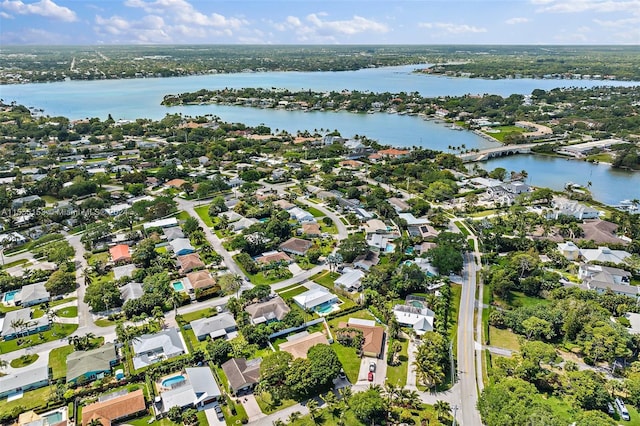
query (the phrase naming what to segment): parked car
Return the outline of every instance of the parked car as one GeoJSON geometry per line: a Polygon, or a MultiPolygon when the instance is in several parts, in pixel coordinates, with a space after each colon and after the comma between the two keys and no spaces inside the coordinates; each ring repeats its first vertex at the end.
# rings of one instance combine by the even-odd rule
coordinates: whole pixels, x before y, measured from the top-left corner
{"type": "Polygon", "coordinates": [[[345,379],[347,378],[346,374],[343,369],[341,369],[338,375],[339,378],[344,380],[345,379]]]}
{"type": "Polygon", "coordinates": [[[369,371],[371,372],[375,372],[376,370],[376,364],[373,360],[371,363],[370,361],[369,367],[369,371]]]}
{"type": "Polygon", "coordinates": [[[630,415],[623,401],[619,398],[615,398],[614,402],[617,410],[620,415],[621,419],[626,421],[630,421],[630,415]]]}
{"type": "Polygon", "coordinates": [[[371,382],[374,380],[374,373],[370,371],[368,373],[368,381],[371,382]]]}
{"type": "Polygon", "coordinates": [[[216,414],[219,420],[224,420],[224,415],[220,406],[221,405],[215,405],[215,408],[216,414]]]}

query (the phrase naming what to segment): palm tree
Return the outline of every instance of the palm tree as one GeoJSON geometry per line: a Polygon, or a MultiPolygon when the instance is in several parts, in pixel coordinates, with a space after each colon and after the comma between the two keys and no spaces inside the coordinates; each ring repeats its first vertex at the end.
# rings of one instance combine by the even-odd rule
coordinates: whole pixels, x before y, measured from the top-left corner
{"type": "Polygon", "coordinates": [[[288,422],[291,423],[295,422],[296,421],[301,418],[301,414],[299,411],[295,411],[291,413],[290,414],[288,417],[288,422]]]}
{"type": "Polygon", "coordinates": [[[94,418],[90,420],[87,425],[90,426],[103,426],[103,425],[102,421],[98,418],[94,418]]]}
{"type": "Polygon", "coordinates": [[[7,368],[9,364],[6,360],[2,359],[0,359],[0,370],[7,368]]]}
{"type": "Polygon", "coordinates": [[[434,409],[435,409],[438,416],[439,421],[448,417],[450,412],[451,412],[451,407],[449,403],[445,401],[439,400],[434,404],[434,409]]]}
{"type": "Polygon", "coordinates": [[[318,413],[318,404],[317,400],[313,399],[312,399],[307,402],[307,407],[314,423],[318,423],[316,417],[318,413]]]}
{"type": "Polygon", "coordinates": [[[272,422],[272,425],[275,426],[285,426],[285,424],[282,420],[278,419],[277,419],[272,422]]]}
{"type": "Polygon", "coordinates": [[[348,407],[349,405],[349,401],[352,395],[352,391],[350,387],[345,387],[340,389],[339,388],[339,393],[342,400],[343,401],[344,401],[346,406],[348,407]]]}
{"type": "Polygon", "coordinates": [[[334,417],[337,410],[335,409],[338,407],[339,403],[338,399],[333,391],[329,391],[324,395],[320,395],[320,397],[324,402],[327,406],[328,409],[332,414],[334,417]]]}
{"type": "Polygon", "coordinates": [[[169,296],[169,300],[173,306],[174,308],[174,316],[178,315],[177,314],[177,308],[182,305],[183,298],[181,292],[175,291],[173,291],[169,296]]]}

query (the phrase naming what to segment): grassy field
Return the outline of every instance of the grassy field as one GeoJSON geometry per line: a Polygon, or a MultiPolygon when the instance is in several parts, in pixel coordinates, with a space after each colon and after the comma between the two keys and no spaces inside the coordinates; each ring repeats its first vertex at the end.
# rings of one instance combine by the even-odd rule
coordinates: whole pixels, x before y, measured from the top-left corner
{"type": "Polygon", "coordinates": [[[280,295],[285,301],[291,299],[296,296],[305,292],[309,289],[303,286],[298,286],[295,288],[279,293],[280,295]]]}
{"type": "Polygon", "coordinates": [[[53,380],[61,378],[66,377],[66,359],[68,355],[75,351],[73,345],[67,345],[65,346],[59,347],[52,350],[49,354],[49,366],[52,371],[52,376],[53,380]]]}
{"type": "Polygon", "coordinates": [[[73,318],[78,316],[78,310],[77,306],[69,306],[71,307],[66,307],[55,311],[59,317],[68,318],[73,318]]]}
{"type": "Polygon", "coordinates": [[[397,366],[387,366],[387,382],[398,386],[403,387],[406,385],[407,375],[409,366],[408,363],[408,346],[409,342],[408,339],[396,339],[401,343],[402,347],[399,358],[401,364],[397,366]]]}
{"type": "Polygon", "coordinates": [[[344,346],[338,343],[334,343],[332,347],[336,353],[350,382],[355,383],[357,382],[361,361],[356,352],[356,348],[348,347],[344,346]]]}
{"type": "Polygon", "coordinates": [[[29,355],[24,355],[20,357],[14,359],[10,361],[10,366],[13,368],[21,368],[29,365],[33,363],[39,358],[39,354],[33,354],[29,355]]]}
{"type": "Polygon", "coordinates": [[[334,288],[334,283],[336,279],[340,277],[340,273],[334,272],[325,271],[318,274],[314,275],[311,279],[315,282],[331,290],[335,289],[334,288]]]}
{"type": "Polygon", "coordinates": [[[46,331],[22,338],[23,344],[18,347],[18,339],[16,339],[0,342],[0,350],[3,354],[27,347],[30,344],[35,345],[59,339],[64,338],[71,334],[78,328],[78,324],[66,324],[54,323],[52,329],[46,331]],[[40,336],[41,333],[42,339],[40,336]]]}
{"type": "Polygon", "coordinates": [[[486,134],[496,139],[501,142],[503,142],[506,136],[510,134],[524,133],[526,130],[523,128],[515,126],[497,126],[491,128],[492,132],[483,132],[486,134]]]}
{"type": "Polygon", "coordinates": [[[489,328],[489,340],[491,346],[503,348],[508,349],[514,351],[519,351],[520,347],[518,340],[518,335],[508,330],[499,329],[491,326],[489,328]]]}
{"type": "Polygon", "coordinates": [[[512,297],[509,304],[514,307],[526,307],[538,305],[542,304],[545,305],[549,303],[549,300],[543,298],[528,296],[521,292],[511,291],[512,297]]]}
{"type": "Polygon", "coordinates": [[[451,284],[452,296],[451,309],[450,322],[451,322],[449,330],[450,339],[453,341],[453,348],[454,356],[457,355],[457,342],[458,320],[459,311],[462,288],[462,286],[455,284],[451,284]]]}
{"type": "Polygon", "coordinates": [[[116,325],[116,321],[112,321],[106,318],[100,318],[94,322],[96,326],[103,327],[108,327],[116,325]]]}
{"type": "Polygon", "coordinates": [[[309,206],[304,206],[304,209],[314,216],[314,218],[324,217],[326,215],[323,213],[319,210],[313,207],[309,206]]]}
{"type": "Polygon", "coordinates": [[[205,206],[199,206],[194,209],[198,215],[205,223],[208,227],[213,227],[213,223],[208,213],[209,206],[207,205],[203,205],[205,206]]]}
{"type": "Polygon", "coordinates": [[[29,262],[29,260],[27,259],[20,259],[15,261],[4,264],[0,269],[7,269],[18,266],[23,265],[29,262]]]}
{"type": "Polygon", "coordinates": [[[188,323],[195,320],[203,318],[207,318],[213,316],[217,314],[215,308],[210,307],[204,309],[184,314],[180,314],[184,322],[188,323]]]}
{"type": "Polygon", "coordinates": [[[184,211],[180,211],[176,216],[176,218],[180,221],[184,221],[190,218],[190,216],[188,212],[184,211]]]}
{"type": "Polygon", "coordinates": [[[297,402],[294,400],[290,400],[286,399],[280,401],[280,404],[274,406],[273,400],[271,396],[268,392],[263,392],[259,394],[254,394],[257,402],[262,412],[266,414],[269,414],[282,409],[295,405],[297,402]]]}
{"type": "MultiPolygon", "coordinates": [[[[167,418],[160,419],[152,422],[153,416],[148,416],[142,417],[127,421],[126,424],[134,426],[173,426],[183,424],[181,423],[175,423],[167,418]]],[[[197,418],[198,416],[198,425],[207,425],[209,424],[207,420],[206,415],[204,411],[198,411],[197,418]]]]}
{"type": "Polygon", "coordinates": [[[23,397],[9,402],[3,399],[1,404],[3,412],[9,412],[17,407],[21,407],[24,412],[32,408],[44,405],[48,399],[51,391],[51,387],[46,386],[42,388],[30,391],[24,393],[23,397]]]}

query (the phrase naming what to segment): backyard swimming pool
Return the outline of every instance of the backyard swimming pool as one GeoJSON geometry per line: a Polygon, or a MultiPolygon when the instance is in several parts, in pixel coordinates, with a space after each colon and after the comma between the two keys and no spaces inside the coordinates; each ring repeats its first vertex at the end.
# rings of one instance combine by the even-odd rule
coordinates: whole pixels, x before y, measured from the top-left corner
{"type": "Polygon", "coordinates": [[[63,416],[61,412],[58,411],[53,413],[43,416],[48,422],[48,424],[55,424],[60,422],[63,420],[63,416]]]}
{"type": "Polygon", "coordinates": [[[177,282],[172,283],[172,286],[175,291],[183,291],[184,289],[184,285],[181,281],[177,281],[177,282]]]}
{"type": "Polygon", "coordinates": [[[3,299],[4,302],[13,302],[15,298],[15,295],[21,291],[22,290],[14,290],[5,293],[3,299]]]}
{"type": "Polygon", "coordinates": [[[335,304],[329,304],[331,305],[327,305],[317,308],[316,311],[319,314],[326,314],[331,313],[334,309],[335,304]]]}
{"type": "Polygon", "coordinates": [[[182,375],[177,375],[179,376],[174,376],[169,378],[162,381],[161,384],[163,387],[170,388],[177,384],[184,382],[186,380],[184,376],[182,375]]]}

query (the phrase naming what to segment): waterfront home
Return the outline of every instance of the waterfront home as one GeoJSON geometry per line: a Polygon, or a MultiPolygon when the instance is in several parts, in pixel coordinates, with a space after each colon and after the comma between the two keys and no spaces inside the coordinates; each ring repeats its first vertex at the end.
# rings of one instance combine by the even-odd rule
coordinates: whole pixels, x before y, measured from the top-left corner
{"type": "Polygon", "coordinates": [[[305,331],[288,337],[288,341],[280,344],[278,350],[290,353],[295,358],[306,358],[309,349],[318,344],[323,344],[330,345],[324,333],[320,332],[309,333],[305,331]]]}
{"type": "Polygon", "coordinates": [[[177,380],[165,390],[160,392],[160,402],[155,404],[157,411],[164,413],[168,412],[172,407],[180,407],[181,409],[192,408],[200,409],[210,403],[217,401],[222,395],[217,383],[209,367],[194,367],[190,368],[186,368],[184,374],[175,377],[183,379],[177,380]]]}
{"type": "Polygon", "coordinates": [[[75,351],[68,355],[66,362],[67,368],[66,383],[72,383],[92,381],[103,377],[111,373],[111,369],[118,363],[118,358],[116,349],[114,343],[108,343],[98,348],[86,351],[75,351]]]}
{"type": "Polygon", "coordinates": [[[363,333],[363,337],[362,352],[364,356],[378,358],[382,357],[384,350],[385,331],[383,327],[377,327],[374,322],[376,321],[353,318],[349,318],[347,323],[342,322],[337,326],[340,328],[353,328],[359,330],[363,333]]]}
{"type": "Polygon", "coordinates": [[[154,334],[145,334],[140,336],[132,341],[134,369],[138,369],[186,353],[184,344],[177,328],[170,328],[154,334]]]}
{"type": "Polygon", "coordinates": [[[37,318],[32,318],[32,313],[30,308],[21,309],[7,312],[1,324],[2,327],[0,335],[4,340],[11,340],[20,337],[42,332],[48,330],[51,326],[51,324],[46,316],[44,316],[37,318]],[[19,322],[22,326],[17,326],[19,322]]]}
{"type": "Polygon", "coordinates": [[[46,282],[37,283],[26,285],[22,287],[21,291],[14,296],[14,303],[26,308],[27,307],[33,306],[50,300],[50,293],[46,290],[45,286],[46,282]]]}
{"type": "Polygon", "coordinates": [[[174,255],[180,256],[195,252],[195,249],[187,238],[177,238],[169,242],[170,247],[171,245],[172,251],[176,254],[174,255]]]}
{"type": "Polygon", "coordinates": [[[302,256],[304,256],[307,252],[313,245],[313,242],[306,240],[293,237],[279,245],[280,250],[287,253],[302,256]]]}
{"type": "Polygon", "coordinates": [[[268,323],[276,321],[282,321],[286,314],[290,312],[289,306],[285,303],[283,299],[279,297],[274,297],[264,302],[256,303],[246,306],[245,310],[249,315],[252,324],[268,323]]]}
{"type": "Polygon", "coordinates": [[[49,385],[49,369],[46,364],[36,367],[29,367],[18,369],[5,375],[0,377],[0,398],[3,398],[43,387],[49,385]]]}
{"type": "Polygon", "coordinates": [[[343,269],[341,276],[334,281],[334,286],[336,289],[340,289],[351,292],[359,291],[362,287],[361,280],[364,278],[365,274],[362,270],[349,268],[348,267],[343,269]]]}
{"type": "Polygon", "coordinates": [[[412,306],[398,304],[394,306],[393,313],[400,326],[413,328],[417,335],[421,335],[426,332],[433,331],[433,326],[435,314],[433,311],[425,307],[424,308],[420,308],[412,306]]]}
{"type": "Polygon", "coordinates": [[[229,384],[229,389],[232,394],[237,395],[248,392],[254,388],[259,383],[260,375],[260,366],[263,358],[258,358],[251,360],[247,360],[244,358],[232,358],[221,365],[229,384]]]}
{"type": "Polygon", "coordinates": [[[391,148],[389,149],[379,150],[377,153],[383,157],[390,158],[394,159],[405,158],[409,156],[410,152],[409,150],[400,150],[395,148],[391,148]]]}
{"type": "Polygon", "coordinates": [[[595,219],[599,218],[600,212],[596,209],[590,207],[573,200],[571,200],[561,197],[554,197],[552,203],[552,208],[546,211],[546,219],[558,219],[560,215],[571,216],[579,220],[590,219],[595,219]]]}
{"type": "Polygon", "coordinates": [[[338,297],[332,293],[326,288],[320,285],[312,285],[309,290],[293,297],[293,301],[304,310],[315,310],[317,311],[339,302],[338,297]]]}
{"type": "Polygon", "coordinates": [[[411,237],[418,237],[424,240],[434,239],[438,236],[439,232],[432,226],[428,224],[423,225],[409,226],[407,227],[408,232],[411,237]]]}
{"type": "Polygon", "coordinates": [[[207,337],[215,338],[222,337],[231,339],[237,330],[237,325],[233,316],[229,313],[222,313],[211,317],[198,319],[190,322],[191,327],[197,339],[200,341],[206,340],[207,337]]]}
{"type": "Polygon", "coordinates": [[[102,395],[99,397],[97,402],[88,405],[82,408],[82,426],[87,426],[95,420],[99,421],[104,426],[109,426],[113,424],[118,424],[127,419],[136,417],[138,415],[146,412],[146,404],[142,388],[116,397],[118,393],[102,395]]]}
{"type": "Polygon", "coordinates": [[[111,259],[114,263],[125,262],[130,262],[131,258],[130,247],[124,244],[120,244],[110,248],[109,251],[111,259]]]}

